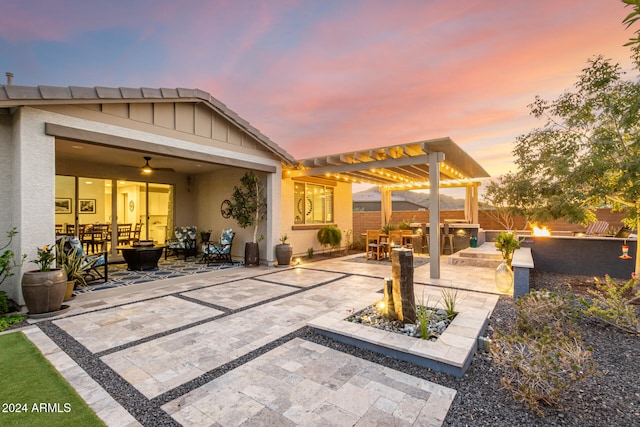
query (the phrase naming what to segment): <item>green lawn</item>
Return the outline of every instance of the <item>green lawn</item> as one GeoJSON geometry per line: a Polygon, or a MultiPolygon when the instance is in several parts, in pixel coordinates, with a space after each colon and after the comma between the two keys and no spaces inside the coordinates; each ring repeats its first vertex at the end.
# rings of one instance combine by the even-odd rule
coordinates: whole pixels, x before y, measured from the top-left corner
{"type": "Polygon", "coordinates": [[[13,426],[48,426],[101,426],[105,425],[86,404],[66,380],[58,372],[22,332],[0,335],[0,425],[4,427],[13,426]]]}

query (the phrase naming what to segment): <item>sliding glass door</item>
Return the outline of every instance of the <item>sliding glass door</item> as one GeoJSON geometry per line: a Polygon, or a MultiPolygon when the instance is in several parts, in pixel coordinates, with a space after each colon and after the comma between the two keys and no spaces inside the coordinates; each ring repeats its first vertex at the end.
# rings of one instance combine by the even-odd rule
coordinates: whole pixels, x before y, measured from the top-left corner
{"type": "Polygon", "coordinates": [[[119,244],[125,244],[126,240],[122,231],[129,226],[132,231],[131,236],[143,240],[151,239],[160,244],[164,243],[173,224],[173,186],[166,184],[57,175],[56,180],[56,203],[55,212],[57,233],[80,235],[79,231],[97,226],[108,226],[107,241],[113,253],[116,245],[111,244],[116,238],[119,244]],[[134,235],[137,225],[139,233],[134,235]],[[121,231],[120,236],[117,231],[119,226],[121,231]]]}

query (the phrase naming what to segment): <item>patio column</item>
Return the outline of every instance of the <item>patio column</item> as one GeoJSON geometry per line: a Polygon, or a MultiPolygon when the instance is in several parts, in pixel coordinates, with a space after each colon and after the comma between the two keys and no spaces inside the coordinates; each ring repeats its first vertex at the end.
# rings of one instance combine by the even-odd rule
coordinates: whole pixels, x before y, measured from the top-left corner
{"type": "Polygon", "coordinates": [[[267,173],[266,176],[267,215],[266,220],[266,232],[265,241],[266,249],[263,253],[267,266],[273,266],[275,262],[275,247],[282,231],[282,203],[281,199],[282,187],[282,173],[281,166],[277,166],[276,173],[267,173]]]}
{"type": "Polygon", "coordinates": [[[430,265],[430,278],[435,279],[440,279],[440,214],[439,191],[440,176],[439,169],[439,163],[444,161],[445,157],[444,153],[438,152],[428,154],[429,160],[429,177],[430,187],[429,210],[429,220],[430,224],[429,233],[430,245],[429,249],[430,265]]]}
{"type": "Polygon", "coordinates": [[[382,227],[390,223],[392,212],[392,205],[391,190],[385,188],[381,188],[381,217],[382,227]]]}
{"type": "Polygon", "coordinates": [[[474,183],[470,186],[465,187],[466,191],[465,196],[465,207],[464,205],[465,220],[472,224],[478,224],[479,220],[478,209],[478,183],[474,183]]]}

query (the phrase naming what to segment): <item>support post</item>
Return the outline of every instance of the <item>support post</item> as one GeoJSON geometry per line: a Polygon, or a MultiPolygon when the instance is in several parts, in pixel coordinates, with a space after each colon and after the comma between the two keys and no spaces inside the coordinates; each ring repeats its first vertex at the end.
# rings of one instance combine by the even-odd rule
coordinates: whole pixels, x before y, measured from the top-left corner
{"type": "Polygon", "coordinates": [[[430,263],[430,278],[435,279],[440,279],[440,240],[441,236],[440,229],[440,214],[439,191],[440,174],[439,169],[439,163],[445,160],[445,154],[440,152],[429,153],[429,173],[430,189],[429,212],[429,219],[430,225],[429,232],[430,246],[429,251],[430,263]]]}

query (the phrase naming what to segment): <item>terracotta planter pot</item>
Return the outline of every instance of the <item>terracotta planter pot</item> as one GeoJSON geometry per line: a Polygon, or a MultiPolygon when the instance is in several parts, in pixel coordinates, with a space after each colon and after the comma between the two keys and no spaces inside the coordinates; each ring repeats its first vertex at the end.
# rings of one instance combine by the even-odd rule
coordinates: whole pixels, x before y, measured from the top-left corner
{"type": "Polygon", "coordinates": [[[22,292],[29,314],[38,314],[57,311],[61,308],[65,295],[67,287],[67,280],[66,271],[59,269],[53,269],[47,272],[29,271],[24,273],[22,279],[22,292]]]}
{"type": "Polygon", "coordinates": [[[245,245],[245,266],[258,266],[260,261],[259,252],[259,247],[258,243],[248,242],[245,245]]]}

